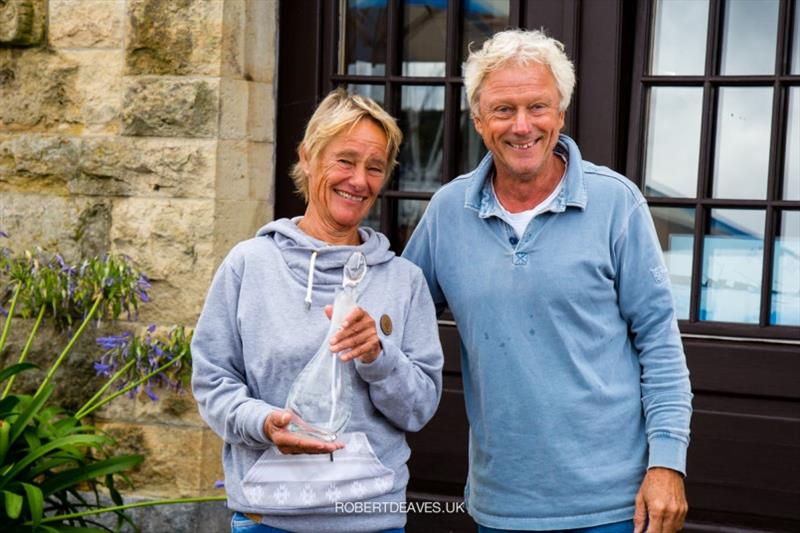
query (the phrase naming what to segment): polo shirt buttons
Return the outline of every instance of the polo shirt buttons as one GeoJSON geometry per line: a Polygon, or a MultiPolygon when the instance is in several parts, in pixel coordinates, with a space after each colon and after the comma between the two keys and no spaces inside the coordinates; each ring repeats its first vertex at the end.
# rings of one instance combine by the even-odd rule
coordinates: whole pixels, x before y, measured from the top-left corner
{"type": "Polygon", "coordinates": [[[519,239],[515,236],[511,236],[509,239],[510,244],[516,246],[519,241],[519,239]]]}

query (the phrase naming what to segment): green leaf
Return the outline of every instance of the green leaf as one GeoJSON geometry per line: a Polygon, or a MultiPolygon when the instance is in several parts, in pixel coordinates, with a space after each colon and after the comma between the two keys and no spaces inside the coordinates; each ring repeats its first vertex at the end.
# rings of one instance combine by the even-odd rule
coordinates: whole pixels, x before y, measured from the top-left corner
{"type": "Polygon", "coordinates": [[[13,422],[10,437],[10,442],[12,445],[22,433],[30,421],[38,412],[52,393],[54,389],[53,385],[48,385],[32,398],[30,402],[20,416],[13,422]]]}
{"type": "Polygon", "coordinates": [[[45,495],[48,496],[54,493],[76,485],[84,481],[101,477],[105,475],[131,469],[139,464],[143,461],[143,456],[139,455],[123,455],[100,461],[84,466],[64,471],[57,474],[46,480],[42,485],[42,490],[45,495]]]}
{"type": "Polygon", "coordinates": [[[77,445],[89,446],[96,447],[108,442],[106,437],[94,435],[73,435],[66,437],[56,439],[36,449],[31,451],[0,478],[0,488],[4,487],[13,478],[29,465],[41,457],[56,449],[77,445]]]}
{"type": "Polygon", "coordinates": [[[34,368],[38,368],[38,366],[34,364],[26,362],[18,363],[5,368],[0,371],[0,383],[1,383],[10,377],[26,370],[34,368]]]}
{"type": "Polygon", "coordinates": [[[28,506],[30,510],[31,516],[34,526],[38,526],[43,516],[43,508],[44,504],[42,492],[39,487],[26,483],[21,483],[26,493],[28,506]]]}
{"type": "Polygon", "coordinates": [[[20,516],[24,499],[21,495],[8,491],[3,491],[4,500],[6,513],[9,518],[16,519],[20,516]]]}

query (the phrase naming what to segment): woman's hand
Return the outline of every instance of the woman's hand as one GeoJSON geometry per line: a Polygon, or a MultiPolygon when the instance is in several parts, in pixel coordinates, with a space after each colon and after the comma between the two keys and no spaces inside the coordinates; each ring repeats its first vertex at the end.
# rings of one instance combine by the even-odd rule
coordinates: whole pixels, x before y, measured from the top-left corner
{"type": "MultiPolygon", "coordinates": [[[[379,355],[382,348],[377,332],[375,322],[372,318],[364,309],[358,307],[346,316],[339,331],[332,336],[330,343],[330,348],[333,353],[346,352],[339,355],[342,361],[349,361],[357,358],[364,363],[372,363],[379,355]]],[[[332,306],[328,304],[325,308],[326,316],[330,319],[332,315],[332,306]]]]}
{"type": "Polygon", "coordinates": [[[337,442],[327,443],[291,432],[286,429],[291,420],[293,415],[287,411],[276,411],[270,413],[264,423],[264,432],[269,439],[278,449],[282,454],[320,454],[331,453],[344,447],[343,443],[337,442]]]}

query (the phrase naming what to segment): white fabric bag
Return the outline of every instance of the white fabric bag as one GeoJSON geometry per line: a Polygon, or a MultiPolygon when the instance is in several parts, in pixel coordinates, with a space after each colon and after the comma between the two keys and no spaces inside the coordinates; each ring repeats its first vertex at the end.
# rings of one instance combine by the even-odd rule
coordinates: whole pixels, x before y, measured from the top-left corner
{"type": "Polygon", "coordinates": [[[394,483],[394,473],[379,461],[363,432],[341,434],[339,440],[345,444],[345,448],[335,451],[332,462],[329,454],[309,454],[283,455],[274,447],[267,449],[247,473],[242,482],[242,490],[251,506],[261,509],[300,509],[334,505],[338,502],[362,501],[390,492],[394,483]]]}

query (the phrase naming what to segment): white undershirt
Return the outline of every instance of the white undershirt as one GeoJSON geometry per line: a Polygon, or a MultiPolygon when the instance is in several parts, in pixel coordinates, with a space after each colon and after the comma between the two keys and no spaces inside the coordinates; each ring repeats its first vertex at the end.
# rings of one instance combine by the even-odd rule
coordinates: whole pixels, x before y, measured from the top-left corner
{"type": "Polygon", "coordinates": [[[510,213],[502,204],[494,189],[493,179],[492,182],[492,190],[505,217],[514,230],[517,238],[521,238],[531,220],[536,216],[550,209],[555,202],[563,186],[564,175],[566,174],[566,160],[565,162],[565,171],[554,189],[549,196],[531,209],[516,213],[510,213]]]}

